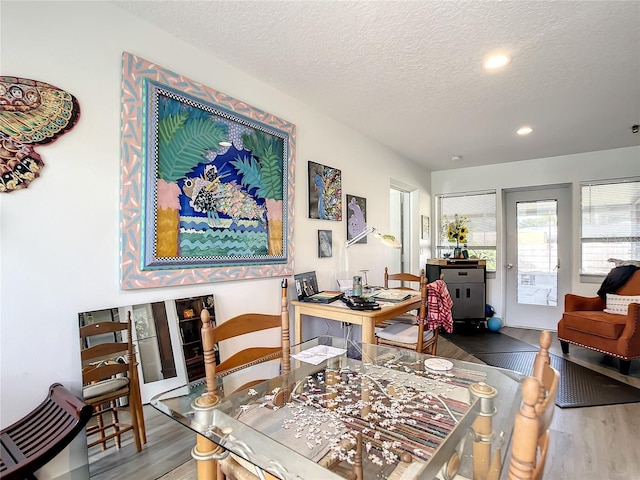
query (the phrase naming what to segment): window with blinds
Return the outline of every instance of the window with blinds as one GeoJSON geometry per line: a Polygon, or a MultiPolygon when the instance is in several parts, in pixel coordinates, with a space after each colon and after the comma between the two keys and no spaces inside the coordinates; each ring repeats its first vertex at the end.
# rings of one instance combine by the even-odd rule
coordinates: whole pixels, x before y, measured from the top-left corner
{"type": "Polygon", "coordinates": [[[607,259],[612,258],[624,260],[639,260],[640,220],[640,178],[627,179],[602,182],[581,182],[581,274],[590,275],[606,275],[613,266],[607,259]]]}
{"type": "Polygon", "coordinates": [[[467,247],[469,255],[486,260],[486,271],[496,271],[496,191],[485,192],[461,194],[441,195],[436,195],[437,223],[440,227],[436,247],[436,256],[441,258],[448,254],[452,254],[456,244],[449,242],[446,233],[446,228],[443,229],[444,219],[452,220],[456,214],[467,218],[468,233],[467,238],[467,247]]]}

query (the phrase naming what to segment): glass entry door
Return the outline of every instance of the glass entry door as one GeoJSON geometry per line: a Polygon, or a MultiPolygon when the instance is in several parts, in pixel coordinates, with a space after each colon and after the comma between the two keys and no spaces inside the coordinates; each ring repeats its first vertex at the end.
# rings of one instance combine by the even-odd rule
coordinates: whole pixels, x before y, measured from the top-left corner
{"type": "Polygon", "coordinates": [[[569,187],[526,191],[510,192],[506,194],[507,227],[506,290],[507,290],[506,325],[556,330],[562,311],[564,295],[569,290],[570,276],[570,202],[569,187]]]}

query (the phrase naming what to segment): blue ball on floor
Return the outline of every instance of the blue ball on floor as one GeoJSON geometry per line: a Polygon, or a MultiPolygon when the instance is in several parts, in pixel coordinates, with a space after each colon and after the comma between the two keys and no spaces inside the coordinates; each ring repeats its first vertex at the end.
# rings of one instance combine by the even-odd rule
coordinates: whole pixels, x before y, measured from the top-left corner
{"type": "Polygon", "coordinates": [[[501,319],[498,317],[493,316],[495,317],[490,317],[487,321],[487,328],[491,331],[497,332],[501,329],[503,325],[501,319]]]}

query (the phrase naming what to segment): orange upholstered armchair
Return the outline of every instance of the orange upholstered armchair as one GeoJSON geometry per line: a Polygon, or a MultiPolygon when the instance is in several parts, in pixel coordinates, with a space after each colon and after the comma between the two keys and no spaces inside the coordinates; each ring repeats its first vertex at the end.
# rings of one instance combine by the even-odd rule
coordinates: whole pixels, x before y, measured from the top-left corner
{"type": "Polygon", "coordinates": [[[595,297],[584,297],[568,293],[565,297],[565,311],[562,318],[558,324],[558,338],[561,344],[563,353],[568,354],[570,343],[601,352],[620,359],[620,372],[628,375],[631,360],[640,358],[640,269],[635,271],[615,293],[616,297],[607,296],[607,302],[599,296],[595,297]],[[629,305],[621,308],[614,303],[622,300],[629,305]],[[621,313],[626,309],[626,314],[621,313]]]}

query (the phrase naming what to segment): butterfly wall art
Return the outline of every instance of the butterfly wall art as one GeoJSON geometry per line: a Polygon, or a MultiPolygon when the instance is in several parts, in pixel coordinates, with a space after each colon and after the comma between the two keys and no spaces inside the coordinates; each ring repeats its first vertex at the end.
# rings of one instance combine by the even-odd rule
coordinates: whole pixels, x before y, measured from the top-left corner
{"type": "Polygon", "coordinates": [[[0,76],[0,192],[10,192],[25,188],[37,177],[44,166],[44,162],[34,147],[51,143],[73,127],[77,123],[80,113],[79,103],[73,95],[52,85],[40,81],[10,76],[0,76]]]}

